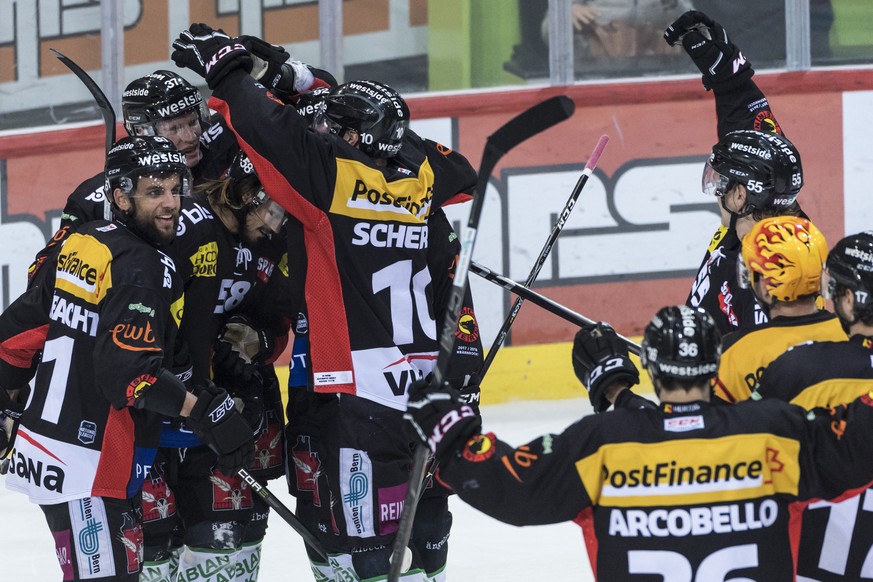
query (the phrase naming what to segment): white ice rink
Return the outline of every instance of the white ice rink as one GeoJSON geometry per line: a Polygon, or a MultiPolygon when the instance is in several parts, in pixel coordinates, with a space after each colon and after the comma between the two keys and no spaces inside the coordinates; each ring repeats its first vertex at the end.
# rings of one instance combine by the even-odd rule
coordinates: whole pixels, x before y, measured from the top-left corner
{"type": "MultiPolygon", "coordinates": [[[[573,523],[520,528],[503,524],[477,512],[453,497],[454,523],[450,542],[448,580],[459,582],[488,582],[542,580],[568,580],[588,582],[593,580],[580,529],[573,523]]],[[[0,488],[0,522],[3,534],[0,538],[0,580],[61,581],[61,574],[54,552],[53,541],[38,507],[29,503],[24,496],[0,488]]],[[[545,432],[558,433],[581,416],[592,412],[586,398],[546,402],[523,402],[483,407],[484,428],[497,434],[501,439],[518,446],[545,432]]],[[[259,580],[266,582],[281,581],[313,581],[300,538],[279,518],[271,514],[263,555],[259,580]]],[[[273,481],[270,488],[287,505],[293,509],[294,503],[281,481],[273,481]]]]}

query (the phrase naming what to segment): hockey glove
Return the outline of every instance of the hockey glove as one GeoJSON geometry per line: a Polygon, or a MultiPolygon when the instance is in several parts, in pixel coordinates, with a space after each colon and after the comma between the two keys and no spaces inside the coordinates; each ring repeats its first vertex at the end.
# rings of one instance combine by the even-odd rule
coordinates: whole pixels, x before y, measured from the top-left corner
{"type": "Polygon", "coordinates": [[[608,324],[600,323],[592,329],[581,329],[575,336],[572,354],[573,367],[577,377],[588,390],[590,401],[596,413],[606,411],[611,403],[606,397],[606,390],[615,383],[626,383],[629,387],[639,383],[639,372],[629,358],[627,347],[608,324]]]}
{"type": "Polygon", "coordinates": [[[231,39],[222,29],[214,30],[204,24],[194,22],[189,29],[182,32],[172,44],[174,50],[171,57],[177,66],[189,69],[205,78],[210,89],[214,89],[221,80],[232,70],[242,67],[248,72],[252,70],[252,58],[245,46],[235,39],[231,39]]]}
{"type": "Polygon", "coordinates": [[[438,459],[451,452],[460,450],[469,438],[480,432],[481,419],[469,405],[461,403],[457,391],[446,384],[436,385],[424,379],[411,384],[407,409],[403,417],[407,422],[414,439],[425,445],[438,459]]]}
{"type": "Polygon", "coordinates": [[[23,404],[13,401],[5,389],[0,388],[0,459],[5,458],[13,444],[23,409],[23,404]]]}
{"type": "Polygon", "coordinates": [[[216,386],[209,380],[202,386],[197,400],[186,422],[187,426],[211,448],[219,456],[215,467],[223,473],[230,475],[235,474],[239,469],[247,467],[254,458],[253,432],[237,410],[234,401],[225,390],[216,386]]]}
{"type": "Polygon", "coordinates": [[[672,46],[681,41],[685,50],[703,74],[702,82],[706,89],[726,90],[730,89],[751,78],[754,72],[750,64],[738,47],[731,42],[725,29],[701,11],[687,11],[666,29],[664,35],[666,42],[672,46]]]}
{"type": "Polygon", "coordinates": [[[275,342],[273,334],[265,330],[257,329],[251,321],[243,315],[234,315],[228,319],[214,346],[213,359],[213,367],[224,374],[239,377],[244,381],[250,380],[255,370],[267,360],[273,353],[275,342]]]}

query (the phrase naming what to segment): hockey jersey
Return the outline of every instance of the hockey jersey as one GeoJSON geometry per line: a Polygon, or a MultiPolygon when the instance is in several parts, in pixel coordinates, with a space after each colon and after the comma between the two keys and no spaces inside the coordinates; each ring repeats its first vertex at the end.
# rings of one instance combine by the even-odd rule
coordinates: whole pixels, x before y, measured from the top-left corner
{"type": "Polygon", "coordinates": [[[474,436],[458,452],[442,456],[438,475],[467,503],[501,521],[515,525],[534,525],[573,521],[582,528],[596,580],[615,582],[646,580],[748,580],[792,582],[797,555],[798,515],[804,504],[817,499],[830,499],[873,481],[873,397],[867,395],[828,414],[808,416],[804,409],[774,400],[741,403],[735,406],[714,406],[707,403],[663,404],[657,409],[625,409],[584,418],[558,435],[546,435],[516,449],[490,434],[474,436]]]}
{"type": "Polygon", "coordinates": [[[91,496],[129,499],[139,491],[159,443],[160,416],[133,407],[135,400],[157,383],[161,369],[170,367],[175,339],[183,312],[183,293],[174,260],[117,223],[97,221],[84,226],[60,245],[55,268],[41,285],[30,289],[0,316],[0,355],[6,367],[27,368],[36,351],[43,350],[34,385],[20,422],[6,487],[27,494],[34,503],[53,504],[91,496]]]}
{"type": "Polygon", "coordinates": [[[837,317],[832,313],[825,311],[819,311],[811,315],[792,317],[777,317],[756,328],[748,328],[729,334],[724,338],[722,355],[717,376],[714,382],[714,392],[716,396],[729,403],[739,402],[749,398],[765,368],[780,355],[790,348],[810,341],[844,341],[846,336],[837,317]]]}
{"type": "MultiPolygon", "coordinates": [[[[721,225],[716,231],[707,249],[686,301],[687,305],[701,308],[710,314],[723,335],[743,327],[754,327],[766,322],[767,318],[757,303],[751,290],[741,288],[737,282],[736,265],[740,254],[741,242],[734,229],[721,225]]],[[[732,131],[746,129],[783,134],[770,108],[769,102],[754,82],[750,79],[731,90],[714,90],[718,123],[719,140],[732,131]]]]}
{"type": "Polygon", "coordinates": [[[408,385],[432,371],[438,351],[432,280],[427,261],[429,234],[427,220],[433,209],[448,203],[460,193],[472,193],[477,176],[465,157],[407,131],[399,155],[385,168],[378,167],[369,157],[337,137],[314,134],[293,107],[285,107],[241,70],[230,72],[216,88],[209,105],[222,114],[253,164],[268,194],[303,224],[307,260],[305,299],[309,327],[312,380],[315,391],[353,394],[395,409],[405,410],[408,385]],[[263,131],[265,119],[269,119],[271,131],[263,131]]]}
{"type": "MultiPolygon", "coordinates": [[[[761,374],[755,396],[759,398],[773,398],[789,402],[809,410],[818,407],[834,407],[849,402],[868,391],[873,383],[873,339],[855,334],[849,341],[816,342],[795,347],[778,357],[761,374]]],[[[873,580],[873,489],[868,489],[859,495],[850,497],[837,503],[821,501],[809,505],[803,513],[798,564],[798,576],[821,582],[839,582],[865,580],[873,580]]]]}

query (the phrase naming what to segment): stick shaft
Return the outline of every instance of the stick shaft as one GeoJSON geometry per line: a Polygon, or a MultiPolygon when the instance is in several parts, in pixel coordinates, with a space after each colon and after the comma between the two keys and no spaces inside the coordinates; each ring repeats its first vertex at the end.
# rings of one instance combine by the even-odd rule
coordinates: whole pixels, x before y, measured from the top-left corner
{"type": "Polygon", "coordinates": [[[261,484],[245,469],[241,469],[237,472],[249,485],[255,493],[259,495],[270,507],[304,539],[305,543],[321,556],[326,562],[328,559],[327,552],[319,541],[303,524],[290,509],[286,506],[265,486],[261,484]]]}
{"type": "MultiPolygon", "coordinates": [[[[550,253],[565,225],[584,187],[597,164],[602,153],[609,139],[607,135],[602,135],[598,140],[589,158],[583,171],[563,209],[552,229],[524,284],[527,287],[531,287],[536,280],[550,253]]],[[[523,296],[518,295],[487,353],[479,373],[480,381],[484,377],[494,360],[497,353],[504,343],[509,331],[522,307],[524,300],[523,296]]]]}
{"type": "MultiPolygon", "coordinates": [[[[586,317],[532,290],[527,287],[504,276],[500,275],[473,261],[470,267],[471,272],[508,290],[538,306],[582,328],[591,328],[597,325],[597,322],[586,317]]],[[[640,355],[640,345],[619,334],[619,338],[624,341],[631,353],[640,355]]]]}

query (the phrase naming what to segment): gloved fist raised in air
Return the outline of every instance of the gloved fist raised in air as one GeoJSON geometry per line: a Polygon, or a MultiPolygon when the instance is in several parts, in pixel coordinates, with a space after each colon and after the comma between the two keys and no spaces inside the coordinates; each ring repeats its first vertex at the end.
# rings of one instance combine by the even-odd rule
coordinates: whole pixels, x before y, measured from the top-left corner
{"type": "Polygon", "coordinates": [[[207,380],[200,388],[197,399],[186,421],[186,425],[218,455],[216,466],[222,473],[229,475],[235,474],[239,469],[248,467],[255,455],[253,431],[236,409],[234,401],[225,390],[207,380]]]}
{"type": "Polygon", "coordinates": [[[611,404],[607,396],[608,389],[616,383],[625,384],[629,387],[639,383],[639,372],[629,358],[626,344],[608,324],[600,323],[592,329],[581,329],[575,336],[572,354],[573,367],[577,377],[588,390],[590,401],[596,413],[606,411],[611,404]]]}
{"type": "Polygon", "coordinates": [[[479,433],[481,426],[481,419],[470,405],[460,402],[458,391],[452,388],[446,383],[437,385],[427,380],[419,380],[412,384],[409,391],[409,399],[406,412],[403,417],[407,422],[414,438],[429,448],[437,459],[452,451],[459,450],[469,438],[479,433]]]}
{"type": "Polygon", "coordinates": [[[714,89],[719,90],[732,88],[749,79],[754,73],[749,62],[736,45],[731,42],[725,29],[701,11],[687,11],[665,30],[664,35],[666,42],[672,46],[681,41],[684,48],[703,75],[703,85],[707,90],[714,89]]]}
{"type": "Polygon", "coordinates": [[[177,66],[190,69],[204,78],[211,90],[231,71],[237,68],[243,68],[248,72],[252,70],[252,58],[245,46],[237,40],[230,37],[221,29],[215,30],[202,23],[193,23],[188,30],[184,30],[172,44],[173,52],[171,57],[177,66]]]}

